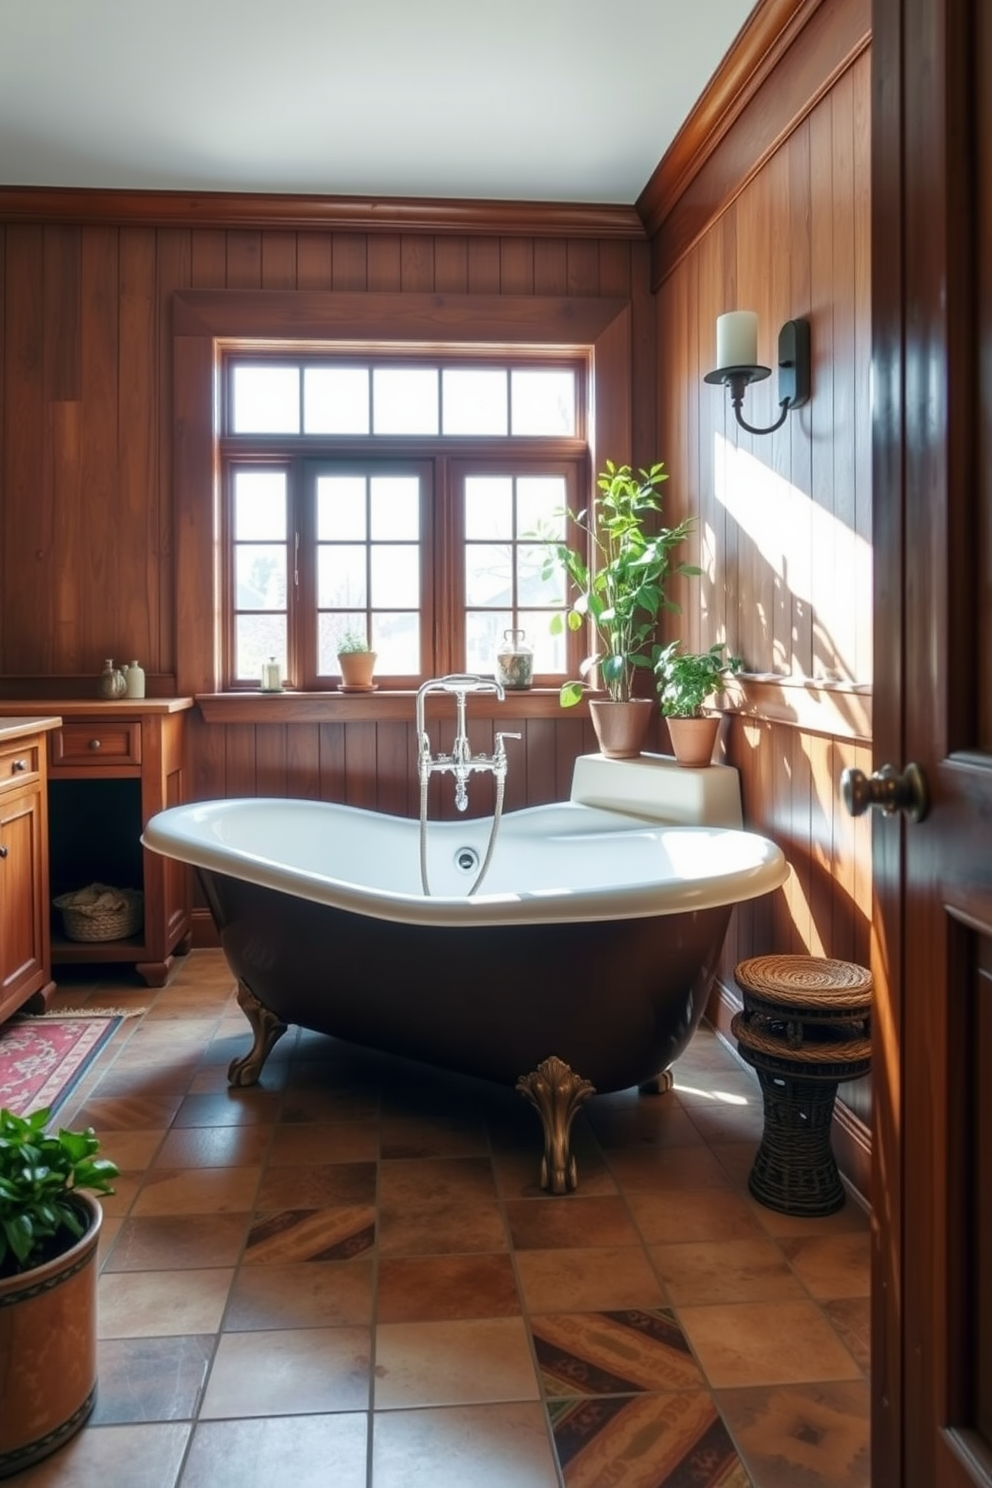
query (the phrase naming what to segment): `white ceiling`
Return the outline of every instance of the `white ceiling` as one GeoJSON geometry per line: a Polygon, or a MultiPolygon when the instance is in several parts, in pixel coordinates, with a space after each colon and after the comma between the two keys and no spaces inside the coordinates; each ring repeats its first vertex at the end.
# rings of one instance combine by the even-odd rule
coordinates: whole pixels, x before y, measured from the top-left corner
{"type": "Polygon", "coordinates": [[[753,7],[751,0],[352,0],[0,0],[0,186],[60,186],[633,203],[753,7]]]}

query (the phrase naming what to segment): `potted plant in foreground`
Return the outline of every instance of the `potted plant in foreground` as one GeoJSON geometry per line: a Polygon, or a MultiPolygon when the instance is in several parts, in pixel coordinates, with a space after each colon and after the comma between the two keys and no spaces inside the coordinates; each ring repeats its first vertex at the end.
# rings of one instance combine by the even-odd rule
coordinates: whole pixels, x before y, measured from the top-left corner
{"type": "Polygon", "coordinates": [[[371,691],[374,687],[373,679],[376,654],[370,648],[365,634],[348,628],[339,636],[337,647],[337,657],[342,678],[341,689],[347,691],[371,691]]]}
{"type": "MultiPolygon", "coordinates": [[[[678,611],[680,607],[666,597],[664,584],[672,575],[699,575],[698,567],[672,561],[672,552],[687,540],[693,526],[690,518],[671,528],[660,524],[659,486],[669,478],[660,462],[634,473],[630,466],[608,462],[598,477],[591,513],[566,511],[567,517],[586,539],[582,547],[570,547],[566,541],[552,541],[544,576],[548,578],[556,565],[563,568],[577,592],[564,621],[558,616],[553,628],[560,632],[563,624],[576,631],[589,621],[595,635],[596,649],[580,666],[581,677],[586,678],[597,668],[607,699],[590,699],[590,709],[603,755],[621,759],[639,755],[654,705],[650,698],[634,698],[635,670],[650,667],[649,647],[660,610],[678,611]]],[[[578,703],[589,687],[585,681],[569,681],[560,689],[560,702],[564,708],[578,703]]]]}
{"type": "Polygon", "coordinates": [[[654,662],[657,689],[662,713],[667,720],[674,753],[680,765],[695,767],[708,765],[711,760],[720,720],[720,713],[703,714],[704,703],[719,690],[727,677],[739,673],[743,666],[742,658],[727,654],[726,643],[716,643],[705,652],[695,653],[681,650],[682,641],[676,640],[658,652],[654,662]]]}
{"type": "Polygon", "coordinates": [[[3,1397],[0,1412],[0,1478],[8,1477],[55,1451],[83,1425],[95,1403],[97,1344],[97,1249],[103,1211],[95,1194],[112,1194],[111,1180],[120,1174],[114,1162],[98,1156],[99,1142],[92,1129],[46,1134],[47,1108],[22,1118],[0,1109],[0,1382],[3,1397]]]}

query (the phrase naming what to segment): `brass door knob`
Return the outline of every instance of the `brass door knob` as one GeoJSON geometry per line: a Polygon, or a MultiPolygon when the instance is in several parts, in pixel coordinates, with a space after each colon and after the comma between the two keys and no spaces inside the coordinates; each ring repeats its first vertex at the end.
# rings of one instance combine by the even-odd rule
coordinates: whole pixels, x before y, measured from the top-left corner
{"type": "Polygon", "coordinates": [[[923,771],[914,763],[910,763],[901,774],[892,766],[887,763],[867,777],[860,769],[845,769],[841,776],[841,791],[845,807],[852,816],[860,816],[870,809],[878,808],[891,816],[901,811],[914,822],[923,821],[929,809],[929,798],[923,771]]]}

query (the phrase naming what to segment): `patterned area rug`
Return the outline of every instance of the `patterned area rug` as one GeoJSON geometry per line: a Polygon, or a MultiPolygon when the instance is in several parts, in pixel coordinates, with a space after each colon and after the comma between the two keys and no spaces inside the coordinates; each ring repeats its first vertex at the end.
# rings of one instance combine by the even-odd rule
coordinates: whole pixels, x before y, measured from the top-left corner
{"type": "Polygon", "coordinates": [[[44,1016],[12,1020],[0,1027],[0,1106],[22,1117],[47,1106],[54,1113],[68,1097],[123,1019],[123,1014],[101,1014],[44,1016]]]}

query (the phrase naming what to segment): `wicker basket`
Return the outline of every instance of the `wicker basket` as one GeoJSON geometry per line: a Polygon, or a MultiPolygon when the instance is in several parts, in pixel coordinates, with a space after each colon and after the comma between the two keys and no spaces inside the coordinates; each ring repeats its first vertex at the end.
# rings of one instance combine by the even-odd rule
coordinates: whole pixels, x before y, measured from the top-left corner
{"type": "Polygon", "coordinates": [[[143,895],[139,890],[119,889],[95,882],[86,888],[56,897],[53,901],[54,906],[62,912],[65,936],[70,940],[80,942],[99,942],[123,939],[136,933],[143,923],[143,895]]]}

